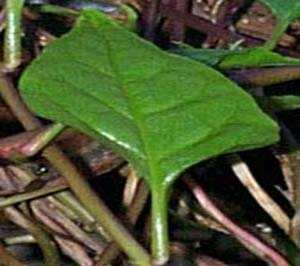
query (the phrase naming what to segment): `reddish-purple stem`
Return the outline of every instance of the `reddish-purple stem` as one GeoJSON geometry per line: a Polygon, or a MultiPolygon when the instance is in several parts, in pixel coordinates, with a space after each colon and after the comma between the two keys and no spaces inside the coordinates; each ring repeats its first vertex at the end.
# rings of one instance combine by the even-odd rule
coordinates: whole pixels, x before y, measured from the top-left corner
{"type": "MultiPolygon", "coordinates": [[[[186,30],[185,24],[179,21],[179,22],[176,20],[172,20],[171,23],[170,28],[171,26],[170,35],[170,40],[176,42],[183,42],[185,38],[185,28],[186,30]]],[[[172,9],[185,13],[188,11],[188,0],[171,0],[169,1],[170,9],[172,9]]]]}
{"type": "MultiPolygon", "coordinates": [[[[188,12],[184,12],[170,8],[169,4],[167,4],[162,1],[159,6],[158,12],[161,16],[166,18],[175,20],[179,23],[184,23],[185,27],[189,27],[199,31],[207,34],[212,33],[218,38],[223,40],[225,42],[234,42],[243,39],[245,44],[250,46],[262,44],[265,41],[248,36],[242,35],[227,29],[228,28],[222,28],[218,25],[215,25],[208,21],[195,15],[188,12]]],[[[282,47],[278,47],[279,51],[287,55],[294,57],[300,57],[299,52],[289,49],[282,47]]]]}
{"type": "Polygon", "coordinates": [[[225,228],[243,244],[248,249],[252,252],[255,252],[256,255],[260,256],[260,258],[270,263],[275,266],[287,266],[291,265],[286,261],[286,259],[273,249],[251,234],[237,225],[223,213],[219,210],[217,206],[212,202],[206,194],[202,187],[189,178],[185,176],[184,181],[191,190],[201,206],[203,207],[206,212],[210,215],[225,228]]]}
{"type": "Polygon", "coordinates": [[[158,14],[159,0],[150,0],[150,2],[147,2],[144,7],[143,10],[141,17],[141,28],[142,28],[144,32],[143,34],[145,38],[151,41],[153,41],[155,38],[155,31],[158,14]]]}
{"type": "Polygon", "coordinates": [[[233,21],[233,17],[237,10],[244,6],[246,1],[244,0],[234,0],[230,1],[226,1],[222,3],[219,9],[217,16],[217,25],[225,28],[231,25],[233,21]]]}
{"type": "MultiPolygon", "coordinates": [[[[169,19],[176,20],[177,23],[180,23],[185,25],[186,26],[193,28],[202,32],[209,33],[209,32],[213,33],[217,36],[227,40],[229,39],[226,37],[231,37],[231,36],[227,34],[227,30],[225,30],[215,25],[204,19],[190,13],[185,10],[180,10],[173,8],[170,7],[170,4],[164,4],[163,1],[160,5],[159,10],[162,16],[166,17],[169,19]]],[[[179,0],[174,0],[177,1],[179,0]]]]}

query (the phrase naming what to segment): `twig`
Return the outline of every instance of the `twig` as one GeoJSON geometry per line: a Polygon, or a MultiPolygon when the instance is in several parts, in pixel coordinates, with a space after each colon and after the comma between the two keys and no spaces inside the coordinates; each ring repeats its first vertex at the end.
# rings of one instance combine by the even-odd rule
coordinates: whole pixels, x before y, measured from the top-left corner
{"type": "Polygon", "coordinates": [[[296,209],[300,211],[300,155],[299,151],[294,151],[296,152],[291,152],[288,156],[290,160],[291,170],[292,168],[293,174],[293,183],[295,187],[294,193],[295,191],[294,200],[294,205],[296,209]]]}
{"type": "Polygon", "coordinates": [[[234,18],[234,16],[239,9],[245,6],[247,0],[236,0],[228,1],[221,0],[217,1],[213,8],[212,13],[214,17],[215,22],[220,26],[222,27],[226,27],[230,26],[233,22],[234,18]]]}
{"type": "Polygon", "coordinates": [[[33,222],[23,214],[19,211],[13,207],[7,207],[4,211],[6,216],[13,222],[17,224],[21,227],[25,229],[34,237],[41,248],[44,256],[45,265],[50,266],[55,266],[59,265],[59,254],[57,249],[54,243],[45,231],[37,224],[33,222]]]}
{"type": "Polygon", "coordinates": [[[65,126],[59,123],[56,123],[52,125],[38,130],[26,132],[0,139],[0,158],[11,159],[9,160],[23,159],[35,155],[39,152],[46,146],[56,137],[62,132],[65,126]]]}
{"type": "MultiPolygon", "coordinates": [[[[149,194],[149,190],[147,185],[142,179],[139,183],[135,196],[130,206],[129,205],[127,216],[131,224],[134,225],[136,222],[140,214],[143,209],[146,202],[149,194]]],[[[101,257],[96,265],[97,266],[106,266],[112,262],[118,256],[120,251],[119,250],[118,245],[114,242],[112,242],[108,244],[108,245],[105,249],[101,256],[101,257]]]]}
{"type": "Polygon", "coordinates": [[[245,230],[241,228],[237,225],[232,222],[226,215],[221,212],[209,198],[201,187],[189,178],[185,177],[184,181],[193,193],[199,203],[207,212],[209,214],[228,230],[230,232],[250,251],[254,253],[262,259],[272,265],[279,266],[289,266],[289,264],[284,257],[283,257],[272,248],[268,246],[245,230]]]}
{"type": "Polygon", "coordinates": [[[109,238],[106,234],[101,226],[97,223],[96,222],[95,218],[89,213],[73,195],[70,191],[65,191],[55,195],[55,199],[62,203],[63,207],[64,206],[69,209],[67,210],[73,211],[82,222],[84,224],[88,226],[93,228],[94,230],[98,232],[106,238],[109,238]]]}
{"type": "Polygon", "coordinates": [[[68,256],[73,260],[79,265],[88,266],[94,266],[94,262],[92,258],[89,255],[85,247],[77,242],[70,239],[58,236],[54,236],[55,239],[64,254],[68,256]]]}
{"type": "MultiPolygon", "coordinates": [[[[217,37],[221,39],[225,42],[233,42],[241,40],[244,40],[245,43],[249,45],[258,45],[263,43],[263,40],[254,38],[236,33],[226,28],[220,28],[219,25],[215,25],[206,20],[199,17],[193,14],[187,12],[183,12],[176,10],[170,8],[168,4],[161,3],[159,9],[161,16],[166,17],[170,19],[175,19],[179,22],[184,23],[186,27],[189,27],[199,31],[207,34],[212,33],[217,37]]],[[[278,47],[278,50],[282,52],[291,56],[299,57],[300,55],[299,53],[282,47],[278,47]]]]}
{"type": "Polygon", "coordinates": [[[60,210],[47,198],[35,200],[30,203],[31,208],[35,216],[54,232],[56,234],[68,237],[71,239],[75,240],[79,243],[85,244],[85,246],[99,254],[103,251],[103,244],[101,240],[92,238],[76,224],[70,219],[60,210]]]}
{"type": "MultiPolygon", "coordinates": [[[[63,215],[65,216],[72,221],[76,221],[76,225],[78,223],[82,224],[86,229],[87,225],[85,224],[84,224],[75,211],[66,206],[61,202],[58,199],[55,195],[53,196],[49,195],[51,196],[46,196],[48,197],[40,200],[44,200],[44,199],[50,203],[49,205],[49,209],[51,209],[55,208],[54,213],[57,209],[63,215]]],[[[37,208],[41,209],[41,212],[46,215],[50,220],[50,215],[46,214],[49,212],[45,213],[44,213],[42,208],[39,207],[41,206],[37,206],[37,208]]],[[[60,194],[62,193],[58,193],[56,194],[60,194]]],[[[48,208],[47,206],[46,209],[48,208]]]]}
{"type": "Polygon", "coordinates": [[[287,187],[287,191],[282,192],[293,206],[295,206],[295,180],[294,172],[291,166],[289,155],[284,153],[280,154],[277,153],[277,151],[275,151],[275,156],[279,162],[280,164],[285,183],[287,187]]]}
{"type": "Polygon", "coordinates": [[[134,199],[140,179],[137,175],[135,171],[132,167],[129,167],[129,171],[123,192],[123,205],[127,208],[129,208],[132,203],[132,202],[134,199]]]}
{"type": "Polygon", "coordinates": [[[17,236],[5,238],[3,241],[4,243],[8,245],[25,244],[29,244],[36,243],[36,241],[32,235],[28,234],[25,235],[17,236]]]}
{"type": "Polygon", "coordinates": [[[0,122],[3,123],[11,123],[16,121],[15,117],[12,114],[7,106],[6,106],[2,103],[0,103],[0,122]]]}
{"type": "Polygon", "coordinates": [[[6,198],[0,199],[0,209],[22,202],[42,197],[55,193],[68,189],[68,186],[64,185],[60,185],[62,186],[52,187],[45,187],[38,190],[33,191],[25,193],[20,194],[6,198]]]}
{"type": "Polygon", "coordinates": [[[300,79],[300,66],[279,66],[281,67],[263,68],[257,68],[238,70],[232,70],[227,72],[230,78],[238,83],[243,85],[247,85],[253,87],[267,86],[281,83],[294,80],[300,79]]]}
{"type": "Polygon", "coordinates": [[[146,5],[143,10],[144,10],[141,17],[141,21],[142,27],[144,30],[144,37],[149,40],[154,40],[155,38],[155,34],[156,22],[158,15],[158,9],[160,0],[150,0],[146,5]]]}
{"type": "Polygon", "coordinates": [[[145,181],[141,180],[140,180],[136,193],[136,194],[130,206],[126,215],[128,218],[131,224],[135,224],[146,203],[147,199],[149,195],[149,190],[148,186],[145,181]]]}
{"type": "Polygon", "coordinates": [[[270,197],[256,181],[247,165],[244,163],[240,157],[236,155],[232,155],[230,158],[231,164],[232,169],[238,178],[247,189],[257,202],[270,216],[283,231],[287,234],[289,234],[290,226],[290,219],[277,203],[270,197]]]}
{"type": "Polygon", "coordinates": [[[5,27],[5,12],[6,14],[5,9],[4,7],[0,12],[0,32],[1,34],[4,29],[5,27]]]}
{"type": "Polygon", "coordinates": [[[171,8],[169,4],[164,3],[160,3],[159,10],[162,15],[163,16],[176,21],[185,25],[185,26],[193,28],[202,32],[214,32],[214,34],[222,39],[228,40],[232,40],[233,38],[232,34],[227,34],[228,31],[215,25],[214,25],[208,21],[197,16],[193,14],[188,13],[186,10],[178,10],[174,8],[171,8]]]}
{"type": "Polygon", "coordinates": [[[292,219],[291,226],[291,230],[290,234],[292,238],[299,248],[300,246],[300,156],[299,152],[295,152],[293,153],[288,155],[290,162],[291,168],[293,172],[293,182],[295,186],[294,188],[295,196],[294,201],[295,213],[294,217],[292,219]]]}
{"type": "MultiPolygon", "coordinates": [[[[185,24],[181,22],[177,22],[176,20],[172,20],[171,23],[171,27],[170,40],[174,42],[183,42],[185,38],[185,24]]],[[[170,0],[170,8],[173,8],[174,10],[178,10],[182,12],[187,12],[188,10],[188,0],[170,0]]]]}
{"type": "Polygon", "coordinates": [[[213,219],[210,217],[205,217],[202,215],[198,213],[195,212],[193,213],[196,221],[202,226],[204,226],[208,228],[216,231],[221,232],[225,234],[228,234],[228,231],[221,225],[213,219]]]}
{"type": "Polygon", "coordinates": [[[32,115],[27,107],[22,101],[20,97],[11,80],[5,74],[0,72],[0,94],[2,98],[9,107],[12,112],[15,116],[21,123],[27,131],[35,130],[40,128],[42,125],[38,119],[32,115]]]}
{"type": "Polygon", "coordinates": [[[64,125],[59,123],[55,123],[44,130],[38,134],[26,144],[21,147],[21,153],[28,157],[36,154],[46,147],[49,143],[63,131],[65,127],[64,125]]]}

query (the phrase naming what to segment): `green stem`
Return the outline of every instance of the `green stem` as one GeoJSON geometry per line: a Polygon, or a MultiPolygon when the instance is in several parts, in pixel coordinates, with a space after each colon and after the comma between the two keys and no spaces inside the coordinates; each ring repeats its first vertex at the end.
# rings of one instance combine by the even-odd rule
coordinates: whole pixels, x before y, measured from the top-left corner
{"type": "Polygon", "coordinates": [[[40,12],[52,14],[64,16],[77,16],[81,13],[79,11],[69,8],[58,6],[56,5],[46,4],[41,6],[39,10],[40,12]]]}
{"type": "MultiPolygon", "coordinates": [[[[139,216],[143,209],[147,201],[147,199],[149,195],[149,190],[148,186],[145,181],[141,180],[136,192],[136,194],[132,202],[129,207],[126,215],[132,225],[135,225],[139,216]]],[[[103,266],[110,265],[113,260],[116,259],[120,252],[118,245],[114,242],[112,242],[108,244],[108,245],[105,249],[96,265],[97,266],[103,266]]]]}
{"type": "Polygon", "coordinates": [[[162,187],[151,188],[152,201],[151,212],[152,217],[151,218],[151,240],[152,254],[154,262],[154,265],[164,265],[168,261],[169,257],[169,250],[168,227],[168,202],[169,194],[167,189],[162,187]]]}
{"type": "Polygon", "coordinates": [[[103,230],[98,230],[99,226],[94,218],[73,195],[70,191],[63,191],[65,192],[57,193],[55,196],[56,199],[66,207],[70,210],[74,212],[81,221],[83,224],[91,226],[102,235],[103,235],[103,230]]]}
{"type": "Polygon", "coordinates": [[[43,154],[49,161],[67,180],[72,190],[89,212],[98,220],[105,230],[118,244],[135,263],[140,266],[150,266],[151,262],[149,254],[144,249],[129,233],[125,227],[117,220],[103,202],[90,187],[89,185],[70,161],[61,151],[52,146],[45,150],[43,154]]]}
{"type": "Polygon", "coordinates": [[[274,29],[271,38],[264,44],[264,48],[265,48],[268,50],[273,50],[276,46],[277,44],[280,40],[283,35],[286,31],[290,23],[289,19],[278,19],[277,24],[274,29]]]}
{"type": "Polygon", "coordinates": [[[39,189],[34,191],[21,194],[20,194],[6,198],[1,199],[0,202],[0,210],[5,207],[6,207],[19,203],[26,201],[35,199],[41,197],[47,196],[47,195],[51,194],[64,190],[68,189],[68,186],[64,185],[60,185],[62,186],[52,187],[47,187],[39,189]]]}
{"type": "Polygon", "coordinates": [[[22,9],[24,4],[24,0],[6,0],[6,26],[4,44],[4,60],[5,66],[7,70],[12,70],[19,66],[21,62],[21,25],[22,9]]]}
{"type": "Polygon", "coordinates": [[[273,96],[269,97],[269,99],[273,107],[274,105],[275,109],[276,110],[280,111],[285,110],[295,110],[300,108],[300,96],[292,95],[285,95],[281,96],[273,96]]]}

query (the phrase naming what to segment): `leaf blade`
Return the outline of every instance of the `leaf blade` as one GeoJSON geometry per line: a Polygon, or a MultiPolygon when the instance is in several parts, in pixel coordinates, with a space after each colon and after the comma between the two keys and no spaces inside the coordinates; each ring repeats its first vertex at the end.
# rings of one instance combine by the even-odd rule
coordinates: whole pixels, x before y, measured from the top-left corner
{"type": "Polygon", "coordinates": [[[205,66],[191,60],[168,54],[127,31],[102,15],[91,11],[86,11],[74,30],[50,46],[36,62],[31,65],[21,80],[22,95],[34,110],[42,116],[73,126],[99,138],[133,163],[139,172],[145,177],[156,176],[158,184],[168,176],[175,176],[189,166],[197,162],[225,152],[256,147],[274,142],[278,139],[277,128],[274,123],[261,112],[249,95],[219,73],[205,66]],[[53,103],[51,109],[42,106],[50,99],[53,103]],[[243,128],[236,138],[232,138],[237,128],[243,128]],[[63,55],[63,62],[56,61],[63,55]],[[257,143],[258,136],[264,140],[257,143]],[[86,38],[90,39],[88,43],[84,42],[86,38]],[[211,140],[211,144],[202,144],[211,140]],[[77,69],[74,76],[74,65],[77,69]],[[254,133],[262,129],[258,135],[254,133]],[[48,67],[55,64],[55,68],[48,67]],[[247,102],[246,106],[240,102],[247,102]],[[245,116],[249,122],[245,123],[245,116]],[[75,52],[69,52],[72,48],[75,52]],[[222,136],[222,132],[228,132],[222,136]]]}
{"type": "Polygon", "coordinates": [[[218,49],[214,54],[214,49],[207,49],[195,48],[190,46],[184,45],[180,45],[175,49],[171,50],[171,52],[187,57],[199,62],[224,70],[232,69],[251,68],[267,67],[286,66],[300,66],[300,60],[296,58],[289,57],[273,52],[261,47],[248,48],[240,50],[234,50],[218,49]]]}
{"type": "Polygon", "coordinates": [[[299,1],[295,0],[258,0],[261,2],[271,9],[274,14],[276,15],[279,20],[289,20],[290,22],[295,19],[299,17],[300,17],[300,5],[299,1]]]}

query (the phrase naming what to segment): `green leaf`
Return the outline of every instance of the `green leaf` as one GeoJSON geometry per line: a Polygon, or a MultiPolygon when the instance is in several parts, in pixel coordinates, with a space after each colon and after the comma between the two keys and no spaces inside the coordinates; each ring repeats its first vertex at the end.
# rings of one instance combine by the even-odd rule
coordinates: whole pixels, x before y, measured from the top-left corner
{"type": "Polygon", "coordinates": [[[219,64],[226,56],[238,52],[225,49],[219,49],[199,48],[195,48],[191,46],[184,44],[178,44],[176,47],[171,49],[170,52],[190,58],[196,61],[201,62],[210,66],[215,66],[219,64]]]}
{"type": "Polygon", "coordinates": [[[278,110],[289,110],[300,109],[300,96],[292,95],[286,95],[282,96],[274,96],[270,97],[271,102],[273,103],[278,110]]]}
{"type": "Polygon", "coordinates": [[[200,63],[165,52],[122,27],[104,15],[94,11],[84,11],[77,24],[71,32],[49,46],[40,57],[25,71],[20,83],[22,96],[34,112],[43,117],[66,124],[85,132],[98,139],[127,159],[148,182],[152,192],[152,205],[153,255],[160,262],[168,258],[167,217],[167,196],[170,186],[179,174],[188,167],[198,162],[224,153],[260,147],[276,142],[278,138],[278,127],[270,118],[263,113],[249,95],[229,80],[214,70],[200,63]]]}
{"type": "Polygon", "coordinates": [[[224,59],[220,62],[219,67],[222,69],[232,69],[249,68],[253,68],[283,66],[300,66],[300,60],[298,59],[283,56],[277,53],[267,50],[263,48],[250,48],[239,51],[236,51],[224,57],[224,59]]]}
{"type": "Polygon", "coordinates": [[[251,48],[240,50],[235,50],[215,49],[199,49],[186,45],[181,45],[175,49],[172,49],[172,52],[212,66],[215,66],[221,69],[227,70],[228,69],[234,69],[264,67],[287,66],[300,66],[300,60],[294,58],[283,56],[279,54],[260,47],[255,48],[251,48]]]}
{"type": "Polygon", "coordinates": [[[296,19],[300,17],[300,1],[296,0],[258,0],[261,2],[271,9],[274,14],[278,19],[283,20],[289,20],[289,22],[291,22],[296,19]]]}
{"type": "Polygon", "coordinates": [[[265,45],[265,47],[269,49],[273,49],[278,41],[284,33],[291,22],[300,17],[300,1],[298,0],[258,0],[261,2],[271,9],[273,13],[277,18],[277,24],[274,30],[273,34],[271,38],[265,45]]]}

